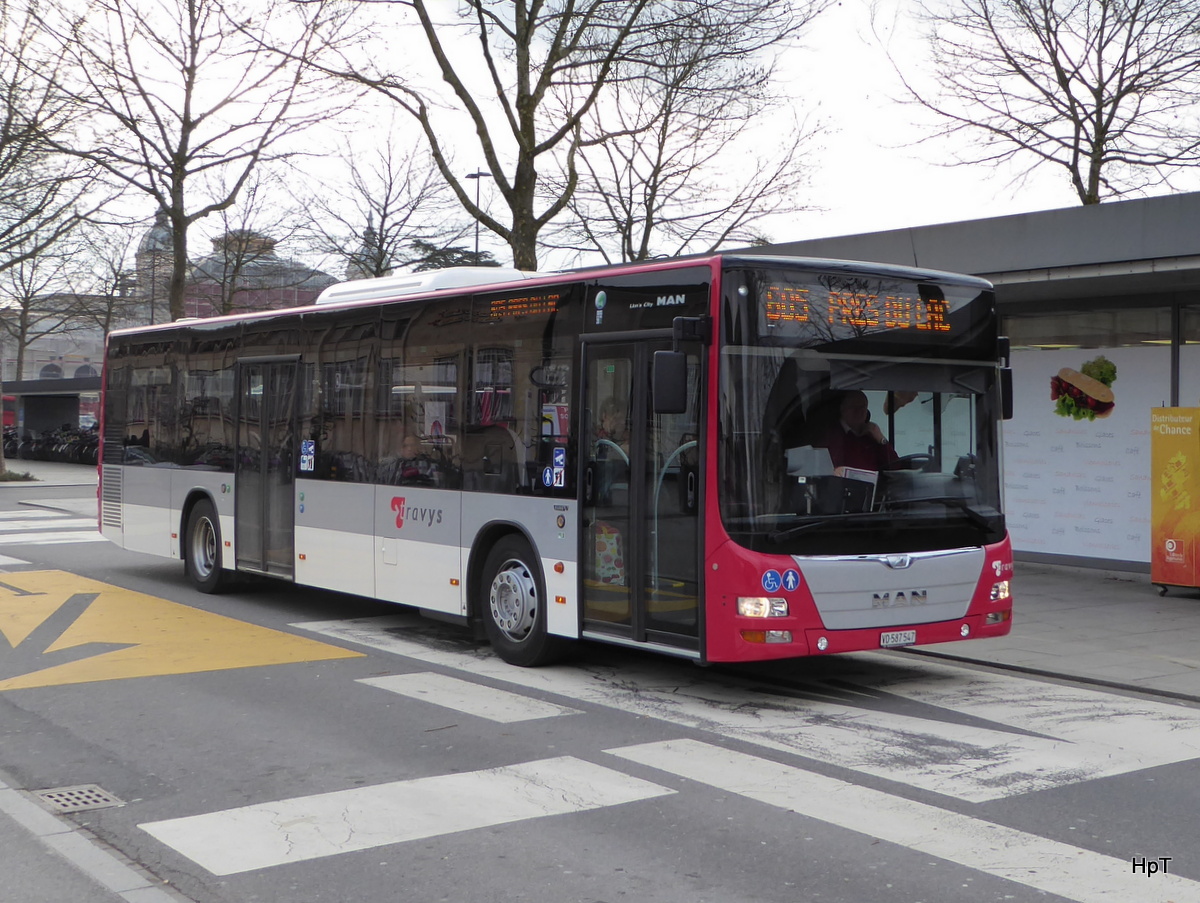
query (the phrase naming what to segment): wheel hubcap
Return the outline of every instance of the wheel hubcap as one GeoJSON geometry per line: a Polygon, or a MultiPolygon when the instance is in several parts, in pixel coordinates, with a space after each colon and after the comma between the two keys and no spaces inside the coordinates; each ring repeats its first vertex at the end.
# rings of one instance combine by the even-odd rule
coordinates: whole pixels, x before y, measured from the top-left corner
{"type": "Polygon", "coordinates": [[[502,633],[512,641],[519,642],[527,638],[535,622],[538,601],[536,584],[529,568],[520,560],[509,560],[500,568],[493,581],[489,595],[491,617],[502,633]]]}
{"type": "Polygon", "coordinates": [[[197,523],[192,543],[192,559],[196,573],[202,578],[208,577],[213,571],[216,563],[217,549],[216,531],[210,519],[206,517],[200,519],[197,523]]]}

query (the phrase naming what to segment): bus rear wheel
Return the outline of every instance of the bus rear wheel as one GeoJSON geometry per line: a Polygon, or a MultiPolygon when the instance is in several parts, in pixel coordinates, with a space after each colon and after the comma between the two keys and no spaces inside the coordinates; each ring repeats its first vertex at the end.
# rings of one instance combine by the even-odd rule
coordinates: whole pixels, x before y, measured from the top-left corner
{"type": "Polygon", "coordinates": [[[212,503],[205,499],[196,503],[189,514],[185,536],[185,567],[188,578],[199,591],[206,593],[218,593],[227,582],[222,567],[222,546],[219,520],[212,503]]]}
{"type": "Polygon", "coordinates": [[[548,664],[561,656],[565,641],[547,634],[544,582],[539,565],[528,542],[521,537],[509,535],[497,542],[486,558],[482,575],[480,609],[489,641],[500,657],[509,664],[526,667],[548,664]]]}

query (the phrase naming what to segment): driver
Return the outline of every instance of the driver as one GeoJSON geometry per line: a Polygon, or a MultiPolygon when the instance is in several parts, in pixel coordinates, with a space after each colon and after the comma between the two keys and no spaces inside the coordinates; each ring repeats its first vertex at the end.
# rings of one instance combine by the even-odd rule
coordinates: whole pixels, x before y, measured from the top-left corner
{"type": "Polygon", "coordinates": [[[597,463],[596,503],[605,507],[612,504],[612,490],[615,482],[627,482],[629,474],[628,458],[629,448],[629,429],[627,419],[627,405],[618,396],[611,396],[601,403],[598,413],[598,425],[596,432],[595,458],[597,463]]]}
{"type": "Polygon", "coordinates": [[[597,438],[611,441],[628,454],[629,433],[626,406],[622,400],[615,396],[611,396],[602,403],[599,410],[599,427],[597,431],[597,438]]]}
{"type": "Polygon", "coordinates": [[[898,459],[895,450],[884,436],[879,426],[871,421],[867,398],[864,392],[857,390],[845,392],[841,400],[839,410],[839,421],[828,428],[813,445],[828,449],[836,474],[841,476],[845,467],[873,471],[885,470],[898,459]]]}

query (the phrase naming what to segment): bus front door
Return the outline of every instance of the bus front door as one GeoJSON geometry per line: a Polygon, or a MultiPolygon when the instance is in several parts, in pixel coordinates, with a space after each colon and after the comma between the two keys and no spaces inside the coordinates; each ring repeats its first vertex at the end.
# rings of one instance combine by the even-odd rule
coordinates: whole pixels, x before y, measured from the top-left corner
{"type": "Polygon", "coordinates": [[[701,622],[700,562],[702,551],[699,448],[701,367],[699,356],[688,353],[689,402],[685,414],[654,415],[650,391],[651,352],[670,346],[664,341],[614,344],[588,343],[585,347],[585,395],[582,504],[583,550],[583,633],[672,648],[686,655],[699,654],[701,622]]]}
{"type": "Polygon", "coordinates": [[[282,361],[242,361],[239,365],[238,427],[235,472],[235,517],[236,561],[239,569],[288,578],[293,575],[293,444],[297,366],[294,360],[282,361]]]}

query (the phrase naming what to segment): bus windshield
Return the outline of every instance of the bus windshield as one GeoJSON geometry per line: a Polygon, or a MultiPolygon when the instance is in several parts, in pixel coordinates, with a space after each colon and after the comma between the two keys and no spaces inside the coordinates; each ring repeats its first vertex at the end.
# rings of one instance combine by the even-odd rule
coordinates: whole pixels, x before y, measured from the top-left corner
{"type": "Polygon", "coordinates": [[[725,529],[735,542],[757,551],[812,555],[885,554],[978,546],[1001,541],[1005,535],[997,454],[999,409],[992,295],[984,285],[972,280],[915,281],[878,273],[792,271],[780,268],[728,272],[723,293],[718,456],[720,508],[725,529]]]}

